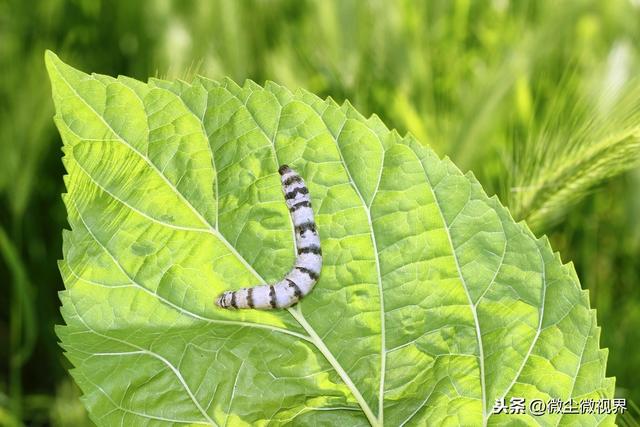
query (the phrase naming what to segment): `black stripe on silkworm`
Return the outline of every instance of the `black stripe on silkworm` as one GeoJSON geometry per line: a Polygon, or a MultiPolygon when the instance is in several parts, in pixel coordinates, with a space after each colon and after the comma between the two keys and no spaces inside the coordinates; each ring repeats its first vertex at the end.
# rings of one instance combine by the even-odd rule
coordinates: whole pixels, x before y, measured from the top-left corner
{"type": "Polygon", "coordinates": [[[273,285],[270,285],[270,291],[269,295],[270,297],[270,304],[272,308],[276,308],[276,293],[275,289],[273,285]]]}
{"type": "Polygon", "coordinates": [[[305,222],[295,227],[297,232],[301,234],[300,235],[304,234],[304,232],[308,230],[314,232],[312,233],[316,233],[316,227],[314,222],[305,222]]]}
{"type": "Polygon", "coordinates": [[[283,185],[286,186],[290,186],[292,183],[296,183],[301,181],[301,177],[297,175],[294,175],[284,180],[283,185]]]}
{"type": "Polygon", "coordinates": [[[295,238],[298,256],[293,268],[287,273],[283,279],[274,283],[258,285],[236,291],[224,291],[215,302],[220,308],[249,308],[264,309],[285,308],[295,304],[311,291],[318,279],[322,266],[322,253],[320,239],[317,232],[308,189],[300,176],[287,165],[281,165],[278,171],[281,176],[281,182],[286,204],[289,209],[292,220],[299,224],[294,227],[295,238]],[[308,230],[312,233],[305,234],[308,230]]]}
{"type": "Polygon", "coordinates": [[[312,246],[298,248],[298,251],[297,251],[299,255],[307,253],[317,254],[318,255],[322,255],[322,251],[320,247],[319,246],[311,245],[312,246]]]}
{"type": "Polygon", "coordinates": [[[311,279],[316,280],[317,280],[318,277],[318,273],[307,268],[300,266],[296,266],[295,268],[300,271],[307,274],[311,279]]]}
{"type": "Polygon", "coordinates": [[[253,291],[254,289],[252,287],[247,289],[247,304],[249,308],[254,308],[253,297],[253,291]]]}
{"type": "Polygon", "coordinates": [[[288,199],[293,199],[295,198],[297,194],[308,194],[308,189],[305,187],[298,187],[289,192],[288,191],[285,195],[285,199],[290,200],[288,199]]]}
{"type": "Polygon", "coordinates": [[[231,305],[233,308],[237,308],[236,301],[236,293],[235,291],[232,295],[231,301],[231,305]]]}
{"type": "Polygon", "coordinates": [[[311,203],[308,201],[307,200],[303,200],[303,201],[298,202],[289,208],[289,211],[293,213],[294,212],[300,208],[303,207],[311,207],[311,203]]]}
{"type": "Polygon", "coordinates": [[[298,300],[302,299],[303,295],[301,290],[297,284],[293,281],[290,279],[286,279],[288,282],[290,287],[293,288],[294,291],[294,295],[297,299],[298,300]]]}

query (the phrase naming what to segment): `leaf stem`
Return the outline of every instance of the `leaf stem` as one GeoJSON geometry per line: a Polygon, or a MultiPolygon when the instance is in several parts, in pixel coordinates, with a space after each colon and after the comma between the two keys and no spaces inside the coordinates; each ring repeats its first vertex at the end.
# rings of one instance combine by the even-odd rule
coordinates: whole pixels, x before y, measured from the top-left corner
{"type": "Polygon", "coordinates": [[[349,376],[340,364],[335,358],[331,351],[328,349],[323,341],[317,334],[313,328],[306,320],[298,308],[288,308],[288,310],[292,316],[296,319],[309,335],[313,343],[325,357],[341,378],[350,390],[365,414],[371,426],[376,427],[382,426],[382,422],[378,420],[360,392],[359,391],[349,376]]]}

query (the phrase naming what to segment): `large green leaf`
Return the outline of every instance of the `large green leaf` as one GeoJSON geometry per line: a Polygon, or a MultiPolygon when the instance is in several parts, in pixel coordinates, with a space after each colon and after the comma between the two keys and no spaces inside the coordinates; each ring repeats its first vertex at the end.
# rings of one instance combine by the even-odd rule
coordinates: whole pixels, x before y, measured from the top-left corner
{"type": "Polygon", "coordinates": [[[46,56],[57,113],[55,120],[64,141],[67,193],[64,197],[72,230],[64,233],[64,260],[59,264],[67,289],[61,293],[65,323],[57,330],[93,420],[100,425],[198,424],[217,425],[278,425],[286,423],[320,425],[493,425],[517,421],[530,425],[613,424],[613,418],[602,415],[566,416],[490,415],[496,398],[611,398],[614,380],[605,378],[606,351],[600,350],[595,316],[571,266],[563,265],[544,239],[536,239],[524,224],[517,224],[495,197],[488,198],[472,174],[463,175],[447,158],[443,160],[413,139],[388,130],[375,116],[366,120],[348,104],[340,106],[303,91],[291,92],[275,84],[219,82],[199,78],[190,83],[152,80],[147,84],[128,78],[85,74],[65,64],[49,51],[46,56]],[[279,279],[293,263],[295,252],[291,221],[282,198],[277,169],[284,162],[299,170],[310,188],[325,259],[321,279],[306,300],[290,310],[221,310],[213,302],[221,291],[279,279]]]}

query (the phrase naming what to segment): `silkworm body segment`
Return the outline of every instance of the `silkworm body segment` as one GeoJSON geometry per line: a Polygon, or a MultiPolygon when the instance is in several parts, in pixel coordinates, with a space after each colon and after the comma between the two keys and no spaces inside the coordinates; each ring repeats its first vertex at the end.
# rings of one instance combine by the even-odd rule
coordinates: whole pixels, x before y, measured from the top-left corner
{"type": "Polygon", "coordinates": [[[286,204],[289,210],[293,223],[298,254],[293,268],[285,275],[283,279],[273,284],[259,285],[234,291],[223,292],[218,298],[216,302],[219,307],[226,308],[249,308],[262,309],[285,308],[295,304],[310,292],[317,281],[322,267],[322,254],[319,236],[317,232],[309,192],[303,180],[298,173],[286,165],[282,165],[279,169],[286,204]]]}

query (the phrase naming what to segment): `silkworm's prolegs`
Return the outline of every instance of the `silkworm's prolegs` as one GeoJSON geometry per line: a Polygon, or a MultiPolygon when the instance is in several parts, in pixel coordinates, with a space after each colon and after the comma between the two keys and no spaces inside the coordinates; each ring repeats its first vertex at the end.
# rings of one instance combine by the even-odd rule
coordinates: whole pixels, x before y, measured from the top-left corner
{"type": "Polygon", "coordinates": [[[261,285],[222,293],[216,301],[217,305],[223,308],[252,308],[261,309],[286,308],[298,302],[311,291],[317,280],[322,266],[322,253],[308,189],[299,174],[286,165],[282,165],[279,169],[286,204],[288,208],[293,222],[298,253],[294,266],[281,280],[273,284],[261,285]]]}

